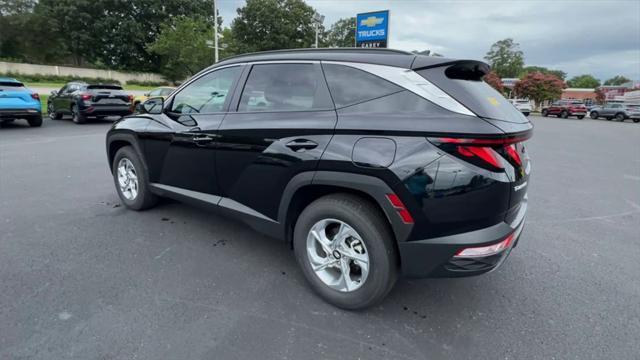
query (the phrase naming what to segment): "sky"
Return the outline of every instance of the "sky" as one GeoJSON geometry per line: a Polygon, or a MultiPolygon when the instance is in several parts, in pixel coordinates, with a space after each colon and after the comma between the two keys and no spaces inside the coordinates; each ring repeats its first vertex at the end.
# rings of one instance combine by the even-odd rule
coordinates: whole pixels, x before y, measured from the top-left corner
{"type": "MultiPolygon", "coordinates": [[[[572,1],[522,0],[433,1],[417,0],[305,0],[308,4],[325,17],[324,25],[327,29],[337,20],[363,12],[390,10],[389,48],[405,50],[431,50],[452,58],[482,59],[492,44],[499,40],[510,37],[520,44],[520,49],[524,52],[525,64],[564,70],[570,77],[583,74],[591,74],[602,81],[619,74],[634,80],[640,80],[640,0],[605,1],[592,0],[572,1]]],[[[229,26],[236,15],[236,9],[244,4],[244,0],[217,0],[219,11],[225,26],[229,26]]]]}

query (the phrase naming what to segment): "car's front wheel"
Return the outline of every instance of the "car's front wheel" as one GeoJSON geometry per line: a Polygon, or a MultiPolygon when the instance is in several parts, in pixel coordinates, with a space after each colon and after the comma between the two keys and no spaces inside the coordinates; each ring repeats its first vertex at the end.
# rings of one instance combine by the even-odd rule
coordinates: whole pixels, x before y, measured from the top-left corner
{"type": "Polygon", "coordinates": [[[143,210],[154,206],[157,202],[157,196],[151,193],[147,174],[137,153],[131,146],[125,146],[118,150],[114,158],[112,166],[114,182],[119,196],[123,204],[129,208],[135,210],[143,210]]]}
{"type": "Polygon", "coordinates": [[[563,110],[560,114],[560,117],[565,119],[568,118],[569,114],[565,109],[564,112],[563,110]]]}
{"type": "Polygon", "coordinates": [[[547,109],[543,109],[541,113],[541,114],[543,117],[547,117],[548,115],[548,111],[547,109]]]}
{"type": "Polygon", "coordinates": [[[632,120],[634,121],[632,122],[636,123],[640,122],[640,119],[636,119],[638,118],[632,120]]]}
{"type": "Polygon", "coordinates": [[[625,120],[625,115],[621,113],[617,113],[619,114],[616,114],[615,118],[617,121],[621,121],[621,122],[625,120]]]}
{"type": "Polygon", "coordinates": [[[373,305],[382,300],[394,285],[398,275],[398,257],[392,234],[385,217],[375,205],[363,198],[348,194],[336,194],[323,197],[310,204],[300,215],[295,226],[293,242],[295,254],[306,278],[315,292],[328,302],[338,307],[346,309],[362,309],[373,305]]]}
{"type": "Polygon", "coordinates": [[[598,119],[599,115],[597,111],[593,111],[590,113],[590,117],[593,119],[598,119]]]}

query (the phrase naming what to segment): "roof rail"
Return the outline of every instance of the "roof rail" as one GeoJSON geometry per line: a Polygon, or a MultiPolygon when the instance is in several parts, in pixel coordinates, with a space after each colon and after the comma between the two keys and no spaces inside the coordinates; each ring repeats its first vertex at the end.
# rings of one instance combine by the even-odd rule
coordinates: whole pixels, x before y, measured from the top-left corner
{"type": "Polygon", "coordinates": [[[233,56],[220,60],[222,61],[258,55],[278,54],[295,53],[312,53],[316,52],[320,53],[329,52],[342,52],[346,53],[351,52],[368,52],[382,54],[386,53],[388,54],[415,55],[413,53],[401,50],[382,48],[359,48],[355,47],[349,48],[341,47],[343,48],[309,48],[287,49],[271,50],[248,53],[233,56]]]}

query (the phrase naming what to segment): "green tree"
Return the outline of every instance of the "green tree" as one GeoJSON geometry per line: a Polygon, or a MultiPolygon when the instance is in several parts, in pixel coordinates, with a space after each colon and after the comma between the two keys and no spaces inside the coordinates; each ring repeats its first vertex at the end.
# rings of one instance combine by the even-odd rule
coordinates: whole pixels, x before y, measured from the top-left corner
{"type": "Polygon", "coordinates": [[[186,78],[198,72],[207,66],[212,64],[214,60],[213,50],[207,46],[207,42],[213,38],[213,28],[211,23],[201,19],[195,19],[184,16],[174,18],[171,22],[162,24],[160,34],[155,42],[148,46],[148,51],[161,57],[161,62],[160,73],[168,79],[175,82],[186,78]]]}
{"type": "Polygon", "coordinates": [[[600,85],[600,81],[593,76],[588,74],[576,76],[567,81],[567,86],[573,88],[596,88],[600,85]]]}
{"type": "Polygon", "coordinates": [[[485,57],[492,67],[492,70],[496,72],[501,78],[514,78],[521,74],[524,64],[524,58],[523,53],[519,48],[519,44],[514,42],[512,38],[506,38],[508,39],[501,40],[493,44],[485,57]]]}
{"type": "Polygon", "coordinates": [[[301,0],[247,0],[245,6],[237,9],[237,16],[233,21],[231,27],[233,35],[233,40],[238,52],[240,53],[279,49],[300,48],[310,47],[315,41],[315,31],[312,20],[315,10],[301,0]]]}
{"type": "Polygon", "coordinates": [[[325,41],[325,45],[331,47],[355,47],[355,36],[356,20],[355,16],[350,18],[344,18],[339,20],[334,23],[324,37],[325,41]]]}
{"type": "Polygon", "coordinates": [[[627,82],[630,82],[631,80],[623,76],[619,75],[617,75],[612,78],[608,79],[604,82],[604,85],[613,85],[615,86],[623,84],[627,82]]]}
{"type": "Polygon", "coordinates": [[[514,92],[518,97],[527,98],[534,100],[537,108],[544,100],[554,100],[560,98],[564,86],[564,82],[555,76],[538,72],[526,74],[521,80],[517,82],[514,88],[514,92]]]}

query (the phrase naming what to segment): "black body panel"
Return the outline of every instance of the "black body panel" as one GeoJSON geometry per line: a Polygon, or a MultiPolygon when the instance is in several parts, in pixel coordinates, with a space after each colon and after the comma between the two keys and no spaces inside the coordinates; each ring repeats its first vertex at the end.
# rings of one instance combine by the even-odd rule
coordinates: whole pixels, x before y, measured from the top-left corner
{"type": "MultiPolygon", "coordinates": [[[[499,120],[475,116],[473,111],[456,111],[428,100],[417,91],[395,85],[386,87],[384,95],[359,101],[339,101],[339,81],[327,76],[322,61],[367,63],[443,74],[448,67],[457,66],[455,76],[466,76],[464,71],[486,72],[484,63],[421,56],[397,51],[342,49],[275,52],[247,55],[225,60],[195,76],[166,98],[163,113],[127,117],[115,124],[107,135],[107,149],[110,161],[119,147],[131,144],[142,156],[153,192],[232,215],[268,235],[289,241],[297,217],[304,207],[319,197],[336,192],[356,194],[376,204],[387,219],[398,246],[403,274],[410,276],[459,276],[479,274],[496,268],[508,256],[508,251],[486,258],[473,260],[456,258],[454,254],[465,248],[491,245],[522,229],[527,205],[526,193],[531,167],[524,141],[532,132],[532,125],[518,112],[518,118],[510,118],[511,108],[500,113],[507,118],[499,120]],[[210,74],[233,65],[242,66],[232,84],[221,91],[208,91],[215,97],[225,96],[224,104],[213,113],[198,112],[202,107],[190,107],[194,112],[176,114],[172,107],[176,97],[210,74]],[[253,73],[256,68],[268,64],[251,62],[274,62],[270,64],[313,64],[313,92],[303,89],[311,86],[307,78],[294,76],[304,65],[285,73],[275,83],[265,74],[253,73]],[[468,146],[459,141],[473,141],[479,139],[496,142],[481,148],[496,161],[500,168],[492,168],[478,159],[470,159],[468,146]],[[411,221],[401,218],[388,195],[396,195],[411,216],[411,221]],[[453,139],[454,144],[447,148],[438,143],[439,139],[453,139]]],[[[464,96],[457,99],[464,106],[464,96]]],[[[191,101],[186,95],[180,101],[191,101]]],[[[444,83],[446,76],[436,80],[444,83]]]]}

